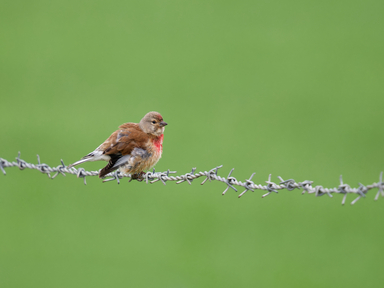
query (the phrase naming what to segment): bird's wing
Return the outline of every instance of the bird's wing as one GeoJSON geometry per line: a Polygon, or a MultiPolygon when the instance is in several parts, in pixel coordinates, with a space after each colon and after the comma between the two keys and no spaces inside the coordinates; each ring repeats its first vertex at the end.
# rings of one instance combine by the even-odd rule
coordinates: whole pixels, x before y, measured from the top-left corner
{"type": "MultiPolygon", "coordinates": [[[[103,154],[108,155],[119,154],[126,155],[131,154],[132,150],[137,147],[141,148],[145,146],[145,145],[148,140],[148,135],[141,130],[137,127],[131,127],[127,128],[123,128],[118,130],[111,134],[111,136],[97,149],[103,152],[103,154]]],[[[125,123],[128,124],[135,124],[133,123],[125,123]]]]}
{"type": "MultiPolygon", "coordinates": [[[[126,123],[119,126],[120,129],[111,134],[104,142],[93,151],[80,159],[80,160],[74,163],[69,165],[68,168],[78,165],[85,162],[92,161],[96,161],[100,160],[109,161],[109,166],[112,162],[112,168],[120,158],[125,155],[131,154],[131,152],[137,145],[141,146],[146,135],[140,128],[137,123],[126,123]]],[[[118,167],[112,170],[116,170],[118,167]]]]}
{"type": "MultiPolygon", "coordinates": [[[[133,151],[137,148],[144,150],[146,150],[146,144],[148,141],[148,135],[141,130],[142,129],[137,129],[139,125],[131,127],[124,127],[125,124],[119,127],[123,128],[114,132],[99,148],[102,151],[103,155],[106,155],[110,157],[109,163],[100,171],[99,176],[100,178],[111,172],[117,169],[121,166],[127,163],[133,151]]],[[[128,124],[134,124],[132,123],[125,123],[128,124]]]]}

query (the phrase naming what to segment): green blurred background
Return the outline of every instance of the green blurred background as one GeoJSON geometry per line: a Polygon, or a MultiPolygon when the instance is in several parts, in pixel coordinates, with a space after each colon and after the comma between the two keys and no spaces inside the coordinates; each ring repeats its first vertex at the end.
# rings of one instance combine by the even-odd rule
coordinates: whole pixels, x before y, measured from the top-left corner
{"type": "MultiPolygon", "coordinates": [[[[35,163],[37,153],[46,164],[58,166],[61,158],[68,165],[94,149],[123,122],[138,122],[147,111],[159,111],[168,123],[165,136],[163,157],[155,168],[159,171],[177,170],[179,174],[188,172],[195,166],[199,172],[224,164],[219,174],[225,177],[234,166],[233,176],[243,181],[256,171],[254,181],[262,185],[271,172],[275,181],[280,176],[298,181],[313,180],[315,185],[334,187],[339,184],[339,174],[352,186],[377,182],[383,169],[384,1],[27,1],[4,1],[0,1],[0,37],[1,157],[12,161],[20,150],[23,159],[35,163]]],[[[377,287],[383,283],[383,199],[372,201],[377,190],[370,191],[366,198],[350,206],[353,196],[348,196],[346,206],[341,206],[342,195],[331,198],[284,191],[261,200],[262,191],[248,192],[240,200],[232,189],[222,196],[225,184],[217,182],[207,183],[152,185],[124,180],[119,186],[115,182],[103,183],[95,177],[87,179],[88,185],[71,175],[51,180],[37,171],[8,168],[6,176],[0,176],[0,287],[253,287],[377,287]]],[[[105,163],[98,162],[81,165],[88,170],[100,169],[105,163]]]]}

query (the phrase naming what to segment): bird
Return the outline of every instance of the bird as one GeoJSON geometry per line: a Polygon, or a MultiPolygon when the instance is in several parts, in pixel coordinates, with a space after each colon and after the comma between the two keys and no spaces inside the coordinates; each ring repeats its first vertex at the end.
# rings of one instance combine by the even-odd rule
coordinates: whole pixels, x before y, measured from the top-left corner
{"type": "Polygon", "coordinates": [[[102,178],[109,173],[118,169],[125,174],[131,174],[132,179],[141,179],[145,171],[151,169],[158,162],[162,155],[164,134],[165,126],[169,124],[164,121],[160,113],[153,111],[146,114],[139,123],[125,123],[119,126],[119,129],[112,133],[101,145],[78,161],[68,166],[68,169],[85,162],[103,160],[109,163],[99,171],[99,178],[102,178]]]}

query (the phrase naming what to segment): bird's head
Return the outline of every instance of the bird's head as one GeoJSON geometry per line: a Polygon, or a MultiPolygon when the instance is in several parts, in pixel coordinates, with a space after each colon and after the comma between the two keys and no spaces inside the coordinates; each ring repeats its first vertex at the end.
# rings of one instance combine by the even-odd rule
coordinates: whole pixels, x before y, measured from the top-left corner
{"type": "Polygon", "coordinates": [[[154,135],[155,136],[159,136],[163,134],[164,132],[165,127],[168,123],[164,122],[162,116],[157,112],[149,112],[142,118],[139,124],[140,127],[145,133],[154,135]]]}

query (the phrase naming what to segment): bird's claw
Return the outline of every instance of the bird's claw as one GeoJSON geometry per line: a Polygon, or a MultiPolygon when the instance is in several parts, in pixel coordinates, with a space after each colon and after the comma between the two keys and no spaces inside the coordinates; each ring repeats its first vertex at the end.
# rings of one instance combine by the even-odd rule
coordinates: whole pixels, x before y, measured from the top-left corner
{"type": "Polygon", "coordinates": [[[145,172],[142,172],[138,173],[131,175],[131,179],[130,181],[132,180],[136,180],[140,182],[144,180],[145,178],[146,173],[145,172]]]}

